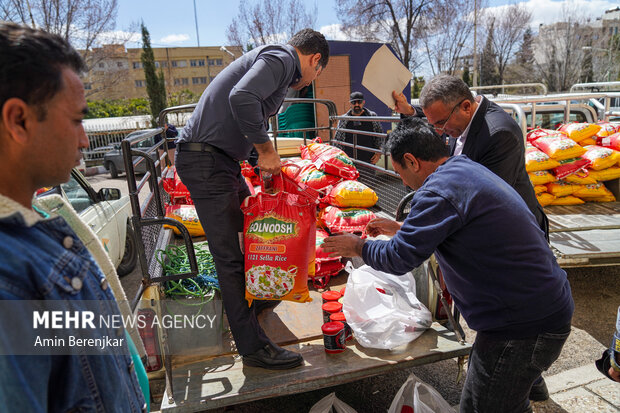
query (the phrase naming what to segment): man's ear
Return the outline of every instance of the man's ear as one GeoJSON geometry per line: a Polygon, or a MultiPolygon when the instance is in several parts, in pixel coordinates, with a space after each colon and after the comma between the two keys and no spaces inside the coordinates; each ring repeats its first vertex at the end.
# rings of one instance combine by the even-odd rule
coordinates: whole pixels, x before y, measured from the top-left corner
{"type": "Polygon", "coordinates": [[[316,68],[319,63],[320,60],[322,56],[321,53],[315,53],[311,58],[311,67],[316,68]]]}
{"type": "Polygon", "coordinates": [[[410,153],[405,153],[403,159],[403,163],[406,168],[412,167],[410,168],[412,168],[414,172],[419,170],[420,168],[420,164],[416,157],[414,156],[410,153]]]}
{"type": "Polygon", "coordinates": [[[20,98],[9,98],[4,104],[2,108],[2,125],[9,138],[18,143],[22,144],[28,141],[28,128],[30,123],[36,120],[37,115],[34,109],[20,98]]]}

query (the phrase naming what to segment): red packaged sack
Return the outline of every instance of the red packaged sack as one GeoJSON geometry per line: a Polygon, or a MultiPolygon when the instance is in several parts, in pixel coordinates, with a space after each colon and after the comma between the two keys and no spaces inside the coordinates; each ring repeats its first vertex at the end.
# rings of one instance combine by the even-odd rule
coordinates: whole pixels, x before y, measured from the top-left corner
{"type": "Polygon", "coordinates": [[[598,142],[599,145],[605,147],[620,151],[620,133],[615,133],[615,134],[605,137],[599,139],[598,142]]]}
{"type": "Polygon", "coordinates": [[[538,128],[527,133],[526,137],[527,141],[531,143],[532,142],[539,138],[545,136],[556,135],[560,132],[554,130],[538,128]]]}
{"type": "Polygon", "coordinates": [[[299,160],[288,160],[282,163],[282,172],[297,183],[302,183],[315,190],[321,191],[330,186],[335,185],[343,180],[342,177],[329,174],[319,170],[310,160],[301,159],[299,160]]]}
{"type": "Polygon", "coordinates": [[[302,158],[311,160],[318,169],[329,174],[338,176],[347,179],[354,180],[359,177],[359,172],[354,165],[352,160],[346,155],[344,151],[329,145],[315,142],[311,142],[306,146],[300,146],[302,158]]]}
{"type": "Polygon", "coordinates": [[[241,167],[241,172],[244,177],[248,178],[251,184],[251,186],[256,186],[260,185],[260,179],[256,173],[254,169],[247,161],[243,161],[239,163],[241,167]]]}
{"type": "Polygon", "coordinates": [[[167,168],[162,177],[162,183],[164,190],[170,195],[170,205],[194,205],[187,187],[182,182],[176,171],[175,166],[167,168]]]}
{"type": "Polygon", "coordinates": [[[342,232],[363,232],[367,225],[371,220],[376,218],[375,214],[370,210],[362,208],[340,208],[333,206],[327,206],[326,208],[322,209],[319,215],[319,220],[322,226],[328,229],[331,233],[342,232]]]}
{"type": "MultiPolygon", "coordinates": [[[[286,192],[284,187],[285,176],[280,179],[273,179],[274,186],[280,190],[275,193],[266,193],[264,189],[254,196],[246,197],[241,208],[244,214],[244,245],[246,292],[245,296],[250,306],[254,299],[275,300],[288,300],[298,302],[311,301],[307,284],[309,276],[313,276],[315,271],[316,201],[299,187],[297,194],[286,192]]],[[[296,185],[291,180],[287,185],[296,185]]]]}
{"type": "Polygon", "coordinates": [[[316,267],[315,274],[312,278],[312,281],[315,288],[324,288],[330,280],[331,276],[336,275],[345,267],[340,260],[341,257],[330,257],[322,248],[323,242],[329,235],[327,232],[321,229],[316,229],[316,267]]]}
{"type": "Polygon", "coordinates": [[[561,165],[551,170],[554,175],[557,179],[562,179],[568,176],[577,172],[585,169],[591,164],[590,160],[579,157],[579,158],[570,159],[559,161],[561,165]]]}

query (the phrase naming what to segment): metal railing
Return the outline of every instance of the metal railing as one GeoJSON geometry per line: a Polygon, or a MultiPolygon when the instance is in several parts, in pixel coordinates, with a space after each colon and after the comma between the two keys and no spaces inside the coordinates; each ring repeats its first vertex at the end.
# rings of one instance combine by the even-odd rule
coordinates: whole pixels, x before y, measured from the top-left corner
{"type": "Polygon", "coordinates": [[[469,89],[473,91],[482,90],[494,90],[501,89],[502,95],[506,89],[529,88],[540,89],[543,95],[546,95],[548,92],[547,86],[542,83],[522,83],[520,84],[506,84],[500,85],[478,86],[473,86],[469,89]]]}

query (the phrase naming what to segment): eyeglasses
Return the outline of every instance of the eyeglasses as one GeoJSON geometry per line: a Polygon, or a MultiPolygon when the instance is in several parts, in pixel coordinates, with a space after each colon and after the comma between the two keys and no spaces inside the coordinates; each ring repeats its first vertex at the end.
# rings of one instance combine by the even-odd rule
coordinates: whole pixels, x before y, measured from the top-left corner
{"type": "Polygon", "coordinates": [[[357,104],[362,104],[363,102],[363,100],[354,100],[349,102],[354,105],[357,104]]]}
{"type": "Polygon", "coordinates": [[[443,133],[447,123],[450,119],[457,107],[458,107],[467,99],[463,99],[453,107],[448,116],[445,120],[432,124],[428,123],[439,133],[443,133]]]}

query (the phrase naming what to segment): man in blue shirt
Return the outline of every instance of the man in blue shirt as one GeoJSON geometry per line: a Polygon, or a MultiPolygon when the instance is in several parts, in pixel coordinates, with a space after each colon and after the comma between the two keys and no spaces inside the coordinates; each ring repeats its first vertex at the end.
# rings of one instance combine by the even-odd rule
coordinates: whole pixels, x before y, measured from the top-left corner
{"type": "Polygon", "coordinates": [[[53,322],[52,328],[33,328],[34,309],[54,309],[60,313],[70,312],[76,317],[96,313],[105,319],[120,318],[120,311],[107,279],[83,240],[79,238],[65,220],[55,212],[45,213],[33,204],[33,195],[37,189],[68,181],[73,167],[77,166],[88,143],[82,122],[87,106],[79,73],[86,68],[79,53],[59,36],[9,23],[0,23],[0,171],[0,328],[0,402],[2,412],[56,412],[79,411],[106,412],[140,412],[148,410],[135,373],[137,368],[130,357],[124,329],[111,326],[102,327],[95,318],[92,327],[78,327],[73,323],[53,322]],[[70,339],[86,337],[98,340],[114,338],[119,346],[100,351],[91,344],[72,346],[70,339]],[[48,344],[25,340],[33,334],[46,339],[61,339],[48,344]]]}
{"type": "Polygon", "coordinates": [[[268,338],[257,321],[256,304],[249,308],[245,296],[244,257],[239,244],[239,236],[243,231],[243,215],[240,209],[241,202],[251,194],[240,171],[239,160],[247,160],[253,148],[258,152],[258,166],[262,171],[274,174],[280,173],[280,159],[267,134],[269,117],[277,113],[289,88],[298,90],[310,84],[328,63],[329,47],[323,35],[311,29],[304,29],[294,35],[287,45],[267,45],[256,48],[234,61],[218,75],[206,89],[177,142],[176,166],[179,176],[190,192],[212,253],[220,283],[225,309],[238,351],[245,365],[270,369],[286,369],[296,367],[303,363],[302,355],[280,348],[268,338]]]}
{"type": "Polygon", "coordinates": [[[467,376],[460,403],[461,412],[531,412],[528,396],[534,381],[556,360],[569,333],[574,304],[566,274],[558,265],[546,242],[543,231],[519,194],[500,178],[486,168],[463,155],[451,157],[444,141],[422,120],[413,118],[402,122],[390,136],[386,145],[391,156],[394,168],[405,184],[416,190],[408,216],[402,224],[385,218],[379,218],[369,223],[365,231],[371,236],[382,234],[393,236],[390,241],[364,240],[350,233],[327,238],[322,248],[333,255],[362,257],[365,263],[378,270],[394,274],[403,274],[418,266],[435,253],[449,291],[468,324],[477,334],[470,357],[467,376]]]}

